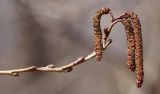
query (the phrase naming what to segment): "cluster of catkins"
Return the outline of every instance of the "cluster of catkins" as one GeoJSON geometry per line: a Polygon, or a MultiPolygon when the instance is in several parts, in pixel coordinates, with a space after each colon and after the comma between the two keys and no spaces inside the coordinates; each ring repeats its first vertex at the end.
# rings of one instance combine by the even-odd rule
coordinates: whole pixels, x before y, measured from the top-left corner
{"type": "MultiPolygon", "coordinates": [[[[137,80],[136,78],[136,83],[137,87],[141,87],[141,86],[143,82],[144,71],[143,70],[143,46],[142,39],[141,26],[140,21],[137,15],[133,12],[126,12],[121,16],[112,20],[120,20],[120,22],[124,25],[127,39],[127,43],[128,47],[127,51],[128,57],[127,65],[128,67],[131,71],[135,71],[136,69],[137,80]]],[[[102,34],[100,24],[100,22],[102,15],[111,13],[111,10],[109,8],[105,7],[100,9],[96,12],[96,14],[93,19],[93,24],[95,36],[94,47],[94,49],[96,53],[96,58],[99,62],[101,60],[102,56],[103,49],[102,34]]],[[[104,30],[104,32],[106,31],[108,32],[107,38],[109,35],[109,31],[107,26],[104,30]]]]}

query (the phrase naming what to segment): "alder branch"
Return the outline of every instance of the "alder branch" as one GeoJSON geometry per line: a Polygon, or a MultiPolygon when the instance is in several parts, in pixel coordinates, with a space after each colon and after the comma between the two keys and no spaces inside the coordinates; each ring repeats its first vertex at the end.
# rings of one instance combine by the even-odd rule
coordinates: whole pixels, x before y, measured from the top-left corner
{"type": "MultiPolygon", "coordinates": [[[[70,72],[74,69],[72,68],[80,64],[84,63],[89,60],[95,57],[96,56],[96,52],[94,50],[92,53],[85,57],[81,56],[83,57],[80,57],[75,61],[68,64],[64,65],[60,67],[56,67],[55,65],[51,64],[44,67],[40,67],[32,66],[26,68],[22,68],[9,70],[4,70],[0,71],[0,75],[7,75],[14,76],[18,76],[22,73],[27,72],[70,72]]],[[[112,41],[111,39],[107,40],[108,37],[111,31],[113,26],[117,23],[121,21],[118,19],[115,20],[113,16],[111,11],[108,13],[110,14],[112,19],[111,18],[112,23],[108,26],[110,27],[106,27],[104,30],[103,45],[103,50],[105,50],[112,41]],[[107,30],[108,32],[105,31],[107,30]]]]}
{"type": "MultiPolygon", "coordinates": [[[[28,72],[69,72],[73,70],[73,66],[74,67],[80,64],[84,63],[89,60],[95,57],[96,54],[94,50],[92,53],[85,57],[82,57],[84,56],[78,58],[77,60],[66,65],[60,67],[56,67],[52,64],[48,65],[45,67],[39,67],[33,66],[25,68],[10,70],[8,70],[0,71],[0,75],[7,75],[14,76],[18,76],[21,74],[19,73],[28,72]]],[[[112,41],[110,38],[107,43],[104,45],[103,50],[105,50],[112,41]]]]}
{"type": "MultiPolygon", "coordinates": [[[[85,57],[81,56],[83,57],[80,57],[75,61],[68,64],[64,65],[60,67],[56,67],[55,65],[51,64],[44,67],[40,67],[32,66],[30,67],[17,69],[7,70],[0,71],[0,75],[7,75],[14,76],[18,76],[22,73],[27,72],[71,72],[73,70],[73,66],[74,67],[83,63],[84,63],[89,60],[95,57],[96,56],[96,52],[94,50],[92,53],[85,57]]],[[[107,29],[109,33],[110,32],[113,26],[118,22],[119,22],[117,18],[117,20],[114,20],[114,18],[111,12],[110,13],[110,14],[112,18],[111,21],[113,22],[108,26],[110,27],[106,27],[104,30],[103,45],[103,49],[101,50],[105,50],[112,41],[111,39],[107,40],[107,39],[109,35],[110,34],[105,32],[106,28],[107,29]]]]}
{"type": "Polygon", "coordinates": [[[94,50],[92,53],[85,57],[80,57],[76,60],[75,61],[65,65],[59,67],[52,64],[48,65],[44,67],[39,67],[33,66],[25,68],[16,69],[10,70],[6,70],[0,71],[0,75],[7,75],[14,76],[18,76],[22,73],[27,72],[71,72],[75,66],[77,66],[84,63],[88,63],[85,61],[87,61],[95,57],[96,57],[96,60],[99,61],[101,60],[103,51],[105,50],[112,41],[111,39],[107,40],[110,33],[115,24],[116,24],[119,22],[121,22],[123,26],[124,25],[127,37],[127,41],[128,49],[127,48],[128,54],[128,60],[127,64],[129,69],[133,70],[136,69],[136,73],[137,77],[136,82],[138,88],[140,88],[142,86],[144,74],[143,67],[143,48],[141,24],[138,15],[133,12],[126,12],[120,16],[116,18],[114,18],[110,8],[106,7],[99,9],[96,13],[96,14],[93,18],[93,25],[95,38],[94,45],[94,50]],[[103,15],[105,14],[109,14],[111,17],[111,24],[105,28],[104,29],[104,36],[102,33],[100,23],[102,14],[103,15]],[[133,65],[134,64],[136,65],[133,65]]]}

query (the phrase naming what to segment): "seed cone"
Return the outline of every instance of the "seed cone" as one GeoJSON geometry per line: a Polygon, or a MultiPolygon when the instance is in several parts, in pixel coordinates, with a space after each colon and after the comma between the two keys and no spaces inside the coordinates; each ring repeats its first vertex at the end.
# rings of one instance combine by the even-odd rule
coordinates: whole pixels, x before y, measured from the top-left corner
{"type": "Polygon", "coordinates": [[[132,20],[127,19],[123,19],[122,22],[123,26],[124,25],[126,33],[127,39],[128,50],[127,48],[128,59],[127,64],[128,68],[132,71],[134,71],[136,67],[135,64],[135,40],[134,36],[133,27],[131,21],[132,20]]]}
{"type": "Polygon", "coordinates": [[[96,13],[95,17],[93,19],[93,24],[95,36],[94,40],[95,38],[94,45],[94,49],[96,53],[96,57],[97,61],[100,61],[102,57],[103,46],[102,41],[102,34],[100,24],[100,20],[102,15],[107,14],[109,13],[110,9],[106,7],[99,9],[96,13]]]}

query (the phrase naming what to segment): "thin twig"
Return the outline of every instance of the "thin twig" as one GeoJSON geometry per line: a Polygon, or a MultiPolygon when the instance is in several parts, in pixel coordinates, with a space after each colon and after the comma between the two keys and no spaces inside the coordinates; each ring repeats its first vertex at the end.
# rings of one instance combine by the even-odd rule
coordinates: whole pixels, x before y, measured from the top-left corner
{"type": "MultiPolygon", "coordinates": [[[[84,63],[89,60],[95,57],[96,55],[95,51],[94,50],[91,54],[85,57],[80,57],[75,61],[63,66],[59,67],[55,67],[55,66],[51,64],[46,66],[47,67],[39,67],[33,66],[25,68],[16,69],[12,70],[8,70],[0,71],[0,75],[7,75],[14,76],[18,76],[21,74],[19,73],[28,72],[68,72],[72,71],[73,67],[74,67],[80,64],[84,63]]],[[[104,51],[112,41],[111,40],[110,38],[103,48],[104,51]]]]}

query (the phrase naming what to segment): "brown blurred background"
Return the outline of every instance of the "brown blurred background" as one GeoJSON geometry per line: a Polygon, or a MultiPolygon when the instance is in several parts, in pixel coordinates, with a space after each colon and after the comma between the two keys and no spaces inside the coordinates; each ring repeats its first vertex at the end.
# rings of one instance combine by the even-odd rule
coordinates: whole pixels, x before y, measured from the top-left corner
{"type": "MultiPolygon", "coordinates": [[[[71,73],[25,73],[18,77],[4,76],[0,76],[0,92],[3,94],[160,94],[160,66],[159,62],[160,60],[159,56],[160,50],[159,38],[160,22],[160,0],[75,0],[5,0],[0,0],[0,70],[12,69],[30,66],[34,65],[39,66],[45,66],[49,64],[61,65],[66,64],[75,60],[80,56],[85,56],[93,51],[93,35],[92,18],[95,14],[96,10],[102,7],[107,6],[111,8],[113,13],[116,17],[125,11],[132,10],[139,15],[142,25],[144,45],[144,63],[145,77],[143,86],[140,89],[136,88],[135,81],[135,74],[126,68],[127,56],[126,48],[127,48],[125,33],[122,24],[117,24],[114,28],[110,36],[113,42],[104,53],[101,63],[96,63],[95,59],[92,60],[75,68],[71,73]]],[[[103,28],[106,24],[106,20],[110,17],[103,17],[102,26],[103,28]]]]}

